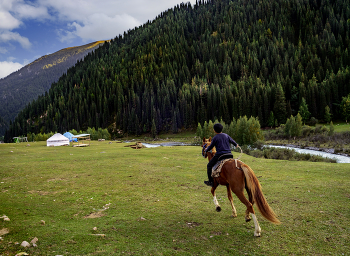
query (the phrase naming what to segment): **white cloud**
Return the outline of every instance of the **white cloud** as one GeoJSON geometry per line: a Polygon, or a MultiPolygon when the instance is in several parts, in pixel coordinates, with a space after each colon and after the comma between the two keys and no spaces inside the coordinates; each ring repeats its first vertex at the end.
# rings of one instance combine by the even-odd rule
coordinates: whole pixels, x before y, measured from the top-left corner
{"type": "Polygon", "coordinates": [[[68,41],[76,36],[81,38],[85,41],[92,40],[100,40],[111,39],[118,35],[121,31],[125,31],[131,28],[141,25],[140,21],[126,14],[120,15],[115,15],[114,17],[110,17],[102,13],[95,13],[86,18],[80,25],[78,22],[74,22],[68,25],[73,30],[69,31],[64,31],[65,35],[62,35],[61,41],[68,41]]]}
{"type": "Polygon", "coordinates": [[[11,30],[16,28],[20,26],[21,22],[17,19],[12,16],[9,12],[3,11],[1,9],[1,4],[0,7],[0,29],[5,30],[11,30]]]}
{"type": "Polygon", "coordinates": [[[15,6],[14,6],[13,10],[17,17],[21,19],[37,19],[42,20],[46,18],[50,18],[50,16],[46,7],[42,6],[35,6],[21,3],[15,6]]]}
{"type": "Polygon", "coordinates": [[[12,32],[6,31],[1,33],[0,34],[0,42],[6,42],[4,43],[11,41],[16,41],[20,43],[23,48],[29,49],[31,46],[31,44],[28,38],[22,36],[18,33],[16,32],[12,32]]]}
{"type": "Polygon", "coordinates": [[[8,61],[2,61],[4,62],[0,62],[0,78],[3,78],[16,71],[22,68],[23,66],[22,64],[14,62],[8,61]]]}

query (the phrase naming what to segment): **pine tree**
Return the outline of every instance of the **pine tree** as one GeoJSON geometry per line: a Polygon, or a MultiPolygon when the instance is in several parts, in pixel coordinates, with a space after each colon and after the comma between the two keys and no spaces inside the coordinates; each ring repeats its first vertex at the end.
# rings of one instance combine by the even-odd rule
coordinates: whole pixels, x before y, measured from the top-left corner
{"type": "Polygon", "coordinates": [[[302,131],[302,118],[300,114],[298,113],[295,119],[295,131],[294,135],[297,137],[299,137],[301,135],[302,131]]]}
{"type": "Polygon", "coordinates": [[[331,119],[331,115],[329,106],[328,105],[325,107],[325,111],[324,118],[327,123],[330,123],[331,119]]]}
{"type": "Polygon", "coordinates": [[[154,119],[152,120],[151,135],[153,138],[156,138],[157,134],[157,130],[156,125],[154,119]]]}
{"type": "Polygon", "coordinates": [[[342,100],[340,104],[341,109],[342,113],[341,111],[343,117],[346,122],[347,123],[350,118],[350,94],[347,96],[342,98],[342,100]]]}
{"type": "Polygon", "coordinates": [[[272,128],[275,124],[275,118],[272,110],[270,113],[270,114],[269,118],[267,122],[267,125],[271,127],[272,128]]]}
{"type": "Polygon", "coordinates": [[[201,138],[203,132],[202,129],[202,127],[200,123],[199,122],[197,128],[196,132],[196,136],[200,137],[202,140],[202,136],[201,138]]]}
{"type": "Polygon", "coordinates": [[[286,102],[282,86],[280,84],[278,87],[277,85],[276,91],[274,107],[274,114],[279,123],[285,123],[286,119],[286,102]]]}
{"type": "Polygon", "coordinates": [[[304,99],[303,97],[299,108],[299,114],[301,115],[302,119],[302,120],[304,123],[308,121],[310,116],[310,112],[308,110],[308,105],[306,103],[305,97],[304,99]]]}

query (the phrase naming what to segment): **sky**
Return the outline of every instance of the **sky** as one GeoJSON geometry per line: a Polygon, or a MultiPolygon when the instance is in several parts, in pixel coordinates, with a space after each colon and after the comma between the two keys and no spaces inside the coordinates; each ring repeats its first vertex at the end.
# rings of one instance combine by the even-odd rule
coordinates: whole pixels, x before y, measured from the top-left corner
{"type": "Polygon", "coordinates": [[[82,45],[101,40],[108,40],[114,38],[128,29],[132,29],[154,19],[162,12],[183,2],[191,2],[192,6],[195,4],[196,0],[166,0],[58,0],[0,0],[0,79],[5,77],[42,56],[56,52],[64,48],[82,45]]]}

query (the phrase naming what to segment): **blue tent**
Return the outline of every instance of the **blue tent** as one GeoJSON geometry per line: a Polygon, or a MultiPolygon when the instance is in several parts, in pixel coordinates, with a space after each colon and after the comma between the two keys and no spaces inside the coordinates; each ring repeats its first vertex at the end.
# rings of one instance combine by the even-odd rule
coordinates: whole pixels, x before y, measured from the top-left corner
{"type": "Polygon", "coordinates": [[[67,132],[62,135],[69,139],[69,142],[73,142],[71,141],[77,142],[78,141],[77,138],[73,138],[74,135],[71,133],[69,132],[67,132]]]}

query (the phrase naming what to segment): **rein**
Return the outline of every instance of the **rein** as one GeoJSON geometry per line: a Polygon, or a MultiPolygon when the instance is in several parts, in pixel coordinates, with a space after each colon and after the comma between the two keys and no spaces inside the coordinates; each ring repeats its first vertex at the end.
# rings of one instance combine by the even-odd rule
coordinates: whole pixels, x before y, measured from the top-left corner
{"type": "Polygon", "coordinates": [[[243,151],[239,145],[237,146],[241,151],[241,152],[238,158],[236,159],[239,160],[243,154],[243,151]]]}

